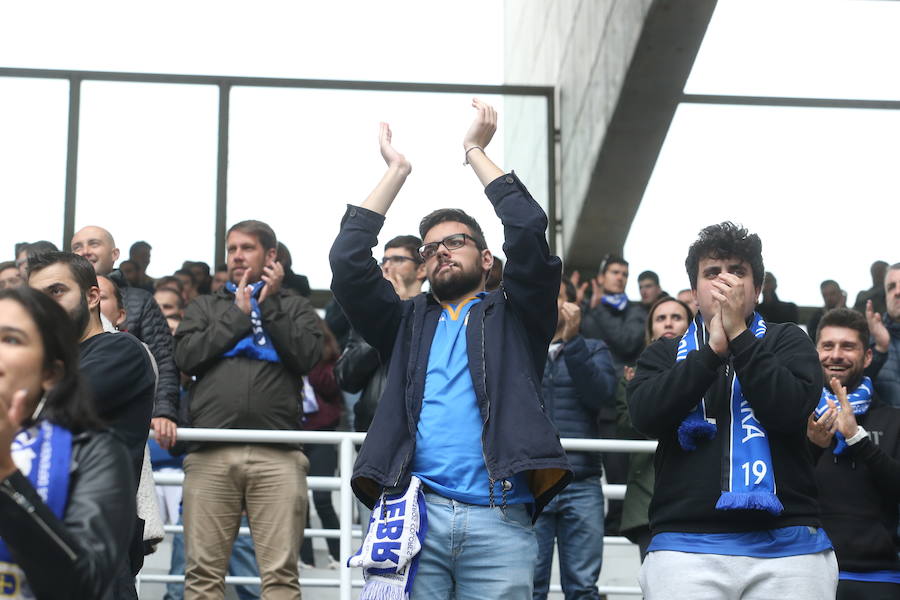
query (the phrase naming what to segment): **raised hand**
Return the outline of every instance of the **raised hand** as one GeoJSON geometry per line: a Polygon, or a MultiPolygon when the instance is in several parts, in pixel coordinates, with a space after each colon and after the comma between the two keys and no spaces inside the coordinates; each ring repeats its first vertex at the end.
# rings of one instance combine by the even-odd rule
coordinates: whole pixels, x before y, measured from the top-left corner
{"type": "Polygon", "coordinates": [[[880,352],[884,353],[888,352],[890,340],[890,335],[882,319],[881,314],[874,311],[872,301],[868,300],[866,304],[866,309],[865,313],[868,324],[869,330],[875,341],[875,349],[880,352]]]}
{"type": "Polygon", "coordinates": [[[707,329],[709,333],[709,344],[713,351],[719,356],[724,358],[729,354],[728,339],[723,323],[722,310],[720,305],[720,308],[709,321],[707,325],[707,329]]]}
{"type": "Polygon", "coordinates": [[[283,266],[279,261],[272,261],[264,266],[261,278],[265,283],[260,294],[259,302],[262,303],[265,299],[278,293],[281,287],[285,273],[283,266]]]}
{"type": "Polygon", "coordinates": [[[411,165],[404,155],[398,152],[392,145],[392,133],[389,125],[382,121],[379,125],[379,145],[381,154],[388,167],[400,170],[408,175],[412,169],[411,165]]]}
{"type": "Polygon", "coordinates": [[[720,313],[722,325],[729,341],[735,338],[747,329],[744,311],[744,280],[730,273],[722,272],[712,283],[712,296],[719,304],[721,309],[720,313]]]}
{"type": "Polygon", "coordinates": [[[599,274],[594,278],[592,278],[591,282],[592,294],[589,305],[590,309],[596,308],[600,303],[604,294],[603,289],[603,275],[599,274]]]}
{"type": "Polygon", "coordinates": [[[0,479],[5,479],[14,472],[17,468],[12,458],[11,449],[12,442],[28,415],[26,414],[27,390],[19,390],[10,395],[0,393],[0,479]]]}
{"type": "Polygon", "coordinates": [[[561,315],[564,320],[564,324],[561,335],[562,341],[568,341],[577,336],[580,330],[581,320],[581,308],[575,303],[565,302],[561,308],[561,315]]]}
{"type": "Polygon", "coordinates": [[[830,407],[816,421],[814,413],[808,417],[807,428],[807,438],[814,444],[822,448],[829,448],[835,431],[835,417],[836,411],[830,407]]]}
{"type": "Polygon", "coordinates": [[[251,270],[248,267],[244,272],[238,285],[235,295],[235,304],[245,315],[249,315],[251,311],[251,303],[250,299],[252,291],[247,285],[248,276],[251,270]]]}
{"type": "Polygon", "coordinates": [[[582,283],[580,280],[580,274],[578,271],[574,271],[570,276],[570,281],[575,288],[576,292],[575,302],[578,306],[582,306],[586,291],[590,283],[586,281],[582,283]]]}
{"type": "Polygon", "coordinates": [[[851,405],[850,405],[846,389],[836,377],[831,377],[829,384],[840,404],[840,410],[838,410],[834,402],[829,399],[827,401],[830,410],[834,409],[836,414],[834,427],[846,438],[850,438],[858,432],[858,425],[851,405]]]}
{"type": "Polygon", "coordinates": [[[468,151],[469,149],[477,146],[483,150],[487,147],[496,131],[497,125],[497,114],[494,108],[475,97],[472,102],[472,105],[477,111],[476,117],[466,133],[464,137],[463,144],[464,150],[468,151]]]}

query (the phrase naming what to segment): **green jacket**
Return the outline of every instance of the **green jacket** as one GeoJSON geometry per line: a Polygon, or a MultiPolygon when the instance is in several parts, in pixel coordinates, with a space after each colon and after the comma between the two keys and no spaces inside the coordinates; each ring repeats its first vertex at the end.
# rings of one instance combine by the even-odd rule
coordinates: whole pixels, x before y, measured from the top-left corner
{"type": "MultiPolygon", "coordinates": [[[[642,527],[649,527],[648,510],[653,493],[655,476],[654,459],[654,454],[646,453],[631,453],[629,457],[629,463],[626,492],[623,507],[620,530],[625,537],[629,537],[629,531],[642,527]]],[[[625,439],[647,439],[634,428],[631,422],[626,397],[626,388],[627,382],[623,376],[619,382],[616,392],[616,414],[619,437],[625,439]]]]}

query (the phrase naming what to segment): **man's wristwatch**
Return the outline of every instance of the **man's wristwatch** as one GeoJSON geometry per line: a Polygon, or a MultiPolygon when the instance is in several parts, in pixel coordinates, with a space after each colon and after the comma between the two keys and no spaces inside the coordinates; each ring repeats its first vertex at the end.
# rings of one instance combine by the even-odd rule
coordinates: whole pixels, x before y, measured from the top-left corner
{"type": "Polygon", "coordinates": [[[857,432],[851,437],[846,439],[846,445],[851,446],[859,442],[865,438],[869,437],[868,433],[862,426],[858,426],[857,432]]]}

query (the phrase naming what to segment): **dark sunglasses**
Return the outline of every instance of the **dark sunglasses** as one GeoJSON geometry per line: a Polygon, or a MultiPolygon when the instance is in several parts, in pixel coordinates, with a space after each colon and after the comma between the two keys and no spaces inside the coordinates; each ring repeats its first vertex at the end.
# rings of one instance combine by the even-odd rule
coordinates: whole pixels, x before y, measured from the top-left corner
{"type": "Polygon", "coordinates": [[[471,239],[478,247],[477,241],[470,235],[463,233],[458,233],[446,237],[439,241],[425,244],[419,248],[419,253],[422,258],[426,260],[434,256],[437,252],[440,245],[444,245],[444,247],[451,251],[461,248],[465,245],[467,239],[471,239]]]}

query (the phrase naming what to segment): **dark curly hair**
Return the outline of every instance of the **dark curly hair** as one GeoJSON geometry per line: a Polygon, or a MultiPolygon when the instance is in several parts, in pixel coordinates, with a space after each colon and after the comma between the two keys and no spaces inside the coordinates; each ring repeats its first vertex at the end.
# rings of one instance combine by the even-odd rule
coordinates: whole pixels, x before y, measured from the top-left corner
{"type": "Polygon", "coordinates": [[[750,265],[753,276],[754,286],[758,288],[762,286],[765,273],[761,250],[763,246],[758,235],[749,233],[747,229],[728,221],[714,225],[710,225],[701,230],[698,238],[691,246],[685,261],[685,265],[692,289],[696,290],[700,260],[707,258],[718,260],[732,258],[744,261],[750,265]]]}

